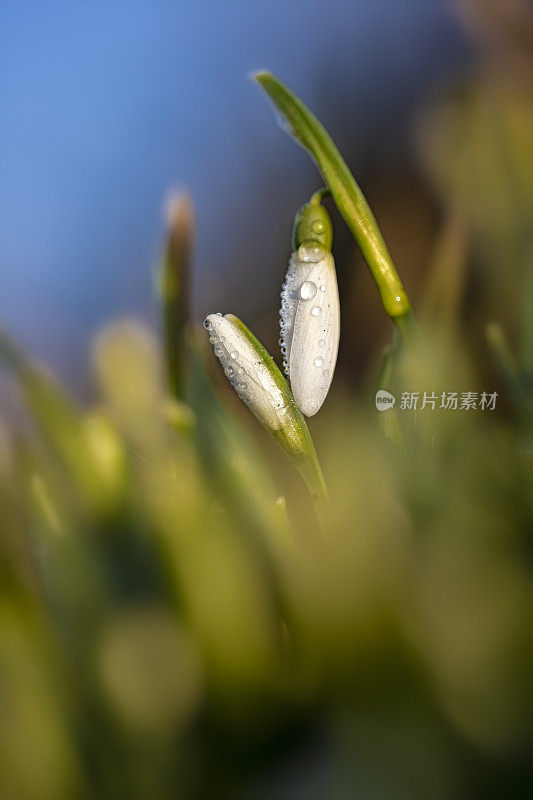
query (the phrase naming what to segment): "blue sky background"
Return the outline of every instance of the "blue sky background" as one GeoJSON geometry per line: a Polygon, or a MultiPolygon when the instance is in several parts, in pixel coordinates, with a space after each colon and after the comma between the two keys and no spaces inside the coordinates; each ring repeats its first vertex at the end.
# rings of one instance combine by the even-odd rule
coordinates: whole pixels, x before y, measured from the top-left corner
{"type": "Polygon", "coordinates": [[[319,183],[310,160],[275,126],[272,113],[246,75],[252,68],[269,67],[297,89],[331,130],[356,169],[374,142],[390,143],[425,95],[466,59],[466,47],[447,0],[301,0],[261,3],[238,0],[181,2],[146,0],[74,2],[1,0],[0,11],[0,321],[31,352],[75,384],[86,363],[88,342],[96,328],[115,315],[129,313],[153,319],[151,267],[161,238],[163,200],[171,187],[188,186],[195,199],[198,221],[194,306],[199,319],[210,309],[242,313],[239,302],[248,303],[248,314],[261,314],[276,295],[288,250],[292,212],[319,183]]]}

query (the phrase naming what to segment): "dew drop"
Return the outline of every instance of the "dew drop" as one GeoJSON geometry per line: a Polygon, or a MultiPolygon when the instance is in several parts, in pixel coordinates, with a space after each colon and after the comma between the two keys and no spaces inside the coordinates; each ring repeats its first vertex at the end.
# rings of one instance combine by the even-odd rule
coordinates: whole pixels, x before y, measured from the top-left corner
{"type": "Polygon", "coordinates": [[[325,339],[321,339],[320,341],[319,339],[319,345],[320,347],[324,347],[325,345],[325,339]]]}
{"type": "Polygon", "coordinates": [[[324,362],[322,357],[317,357],[314,361],[314,366],[318,368],[322,367],[324,362]]]}
{"type": "Polygon", "coordinates": [[[325,291],[326,293],[326,287],[327,289],[326,285],[321,285],[320,287],[320,291],[324,293],[325,291]]]}
{"type": "Polygon", "coordinates": [[[319,315],[321,310],[319,306],[314,306],[311,311],[311,314],[316,317],[317,316],[319,315]]]}
{"type": "Polygon", "coordinates": [[[317,292],[317,288],[315,284],[311,281],[305,281],[302,285],[300,289],[300,296],[302,300],[309,300],[315,297],[317,292]]]}
{"type": "Polygon", "coordinates": [[[212,326],[208,319],[209,318],[205,318],[203,322],[203,325],[206,330],[210,330],[212,326]]]}
{"type": "Polygon", "coordinates": [[[214,351],[215,355],[220,358],[223,354],[223,350],[220,348],[215,348],[214,351]]]}
{"type": "Polygon", "coordinates": [[[324,230],[324,223],[318,220],[312,223],[312,230],[316,233],[322,233],[324,230]]]}
{"type": "Polygon", "coordinates": [[[234,375],[234,370],[230,367],[226,367],[224,370],[226,376],[231,379],[234,375]]]}

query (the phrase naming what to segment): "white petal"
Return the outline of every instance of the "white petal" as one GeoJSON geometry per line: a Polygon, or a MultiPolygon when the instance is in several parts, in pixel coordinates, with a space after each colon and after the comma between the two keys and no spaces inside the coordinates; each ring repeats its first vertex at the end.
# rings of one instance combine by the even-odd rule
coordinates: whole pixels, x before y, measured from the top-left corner
{"type": "Polygon", "coordinates": [[[293,253],[290,258],[289,267],[285,277],[285,282],[281,294],[282,301],[280,313],[280,323],[281,331],[280,342],[284,359],[283,364],[286,376],[289,374],[289,358],[295,319],[300,289],[312,267],[308,262],[304,262],[299,259],[297,253],[293,253]]]}
{"type": "Polygon", "coordinates": [[[298,253],[293,253],[287,275],[283,298],[287,306],[281,311],[282,327],[282,348],[286,350],[285,357],[293,393],[297,404],[305,415],[312,416],[318,411],[327,396],[333,376],[337,357],[340,332],[340,306],[334,261],[331,254],[322,248],[306,254],[301,247],[298,253]],[[302,261],[302,254],[307,259],[302,261]]]}

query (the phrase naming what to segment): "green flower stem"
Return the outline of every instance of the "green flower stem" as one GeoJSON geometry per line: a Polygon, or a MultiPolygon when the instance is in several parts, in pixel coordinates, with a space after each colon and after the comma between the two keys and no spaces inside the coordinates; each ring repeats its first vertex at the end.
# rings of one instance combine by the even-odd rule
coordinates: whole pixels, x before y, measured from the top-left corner
{"type": "Polygon", "coordinates": [[[285,451],[290,456],[305,482],[314,501],[319,521],[324,528],[326,512],[329,503],[329,498],[325,481],[313,441],[304,417],[295,402],[289,385],[267,350],[241,320],[236,317],[232,316],[232,320],[246,338],[261,356],[262,360],[287,402],[286,424],[272,433],[285,451]]]}
{"type": "Polygon", "coordinates": [[[486,337],[494,362],[502,380],[505,384],[517,413],[525,420],[531,421],[533,410],[522,384],[521,377],[510,349],[503,328],[498,323],[492,322],[486,326],[486,337]]]}
{"type": "Polygon", "coordinates": [[[410,310],[404,315],[395,319],[394,321],[403,342],[409,345],[413,345],[420,344],[420,330],[413,312],[410,310]]]}
{"type": "Polygon", "coordinates": [[[311,198],[308,200],[309,205],[320,205],[324,199],[331,196],[331,189],[328,187],[323,187],[312,194],[311,198]]]}
{"type": "MultiPolygon", "coordinates": [[[[269,72],[262,71],[255,73],[254,77],[267,94],[290,127],[291,132],[312,155],[330,189],[336,204],[355,238],[376,283],[385,310],[395,323],[411,314],[410,302],[392,261],[375,219],[359,187],[333,141],[323,126],[291,89],[269,72]]],[[[403,326],[399,325],[403,335],[403,326]]]]}
{"type": "MultiPolygon", "coordinates": [[[[374,393],[379,390],[383,389],[387,391],[391,390],[392,384],[393,362],[398,343],[397,336],[394,341],[386,346],[383,352],[374,387],[374,393]]],[[[404,445],[404,440],[397,413],[397,409],[393,407],[379,413],[379,423],[388,440],[395,446],[401,449],[404,445]]]]}

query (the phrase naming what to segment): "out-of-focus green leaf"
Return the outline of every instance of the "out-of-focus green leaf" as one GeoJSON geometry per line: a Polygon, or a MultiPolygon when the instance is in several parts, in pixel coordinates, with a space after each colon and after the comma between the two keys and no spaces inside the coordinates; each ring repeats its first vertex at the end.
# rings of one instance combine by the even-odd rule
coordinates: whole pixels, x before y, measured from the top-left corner
{"type": "Polygon", "coordinates": [[[167,206],[167,239],[158,274],[158,292],[162,308],[165,361],[169,391],[179,399],[183,399],[185,389],[184,385],[186,370],[186,331],[189,320],[189,274],[194,224],[192,203],[187,194],[174,194],[169,200],[167,206]]]}

